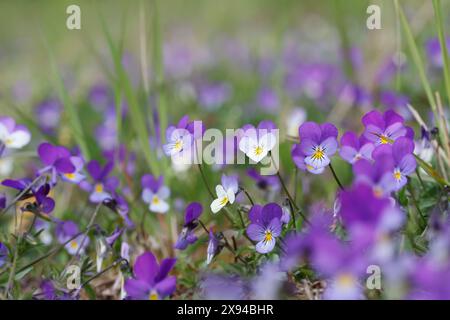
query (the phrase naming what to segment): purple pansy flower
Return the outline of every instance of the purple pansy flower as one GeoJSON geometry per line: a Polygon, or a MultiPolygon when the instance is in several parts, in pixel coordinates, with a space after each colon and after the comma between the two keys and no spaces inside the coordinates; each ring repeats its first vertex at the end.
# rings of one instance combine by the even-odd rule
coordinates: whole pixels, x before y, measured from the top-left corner
{"type": "Polygon", "coordinates": [[[270,252],[275,248],[276,238],[280,236],[282,224],[280,220],[282,216],[282,209],[277,203],[269,203],[263,207],[259,205],[254,205],[249,212],[249,218],[251,222],[247,229],[247,234],[252,240],[257,242],[256,247],[257,252],[264,254],[270,252]]]}
{"type": "Polygon", "coordinates": [[[163,147],[164,151],[167,156],[173,156],[181,154],[184,151],[190,150],[194,141],[194,123],[189,121],[189,117],[186,115],[179,120],[177,126],[169,126],[166,131],[166,137],[167,143],[163,147]]]}
{"type": "Polygon", "coordinates": [[[208,266],[212,261],[215,256],[219,254],[222,249],[222,246],[220,240],[220,235],[218,235],[214,233],[212,228],[210,228],[209,233],[209,238],[207,250],[207,258],[206,262],[208,266]]]}
{"type": "MultiPolygon", "coordinates": [[[[443,65],[443,56],[441,48],[439,39],[436,37],[428,40],[425,45],[426,49],[427,55],[431,63],[436,67],[442,67],[443,65]]],[[[446,48],[450,47],[450,38],[446,38],[446,48]]]]}
{"type": "MultiPolygon", "coordinates": [[[[55,229],[56,239],[57,237],[58,242],[62,244],[66,242],[74,236],[79,233],[79,229],[77,224],[74,222],[69,220],[67,221],[62,221],[58,223],[55,229]]],[[[89,237],[85,237],[84,234],[80,234],[80,235],[73,239],[68,243],[67,243],[65,247],[67,251],[70,255],[74,255],[78,252],[83,255],[83,253],[89,243],[89,237]]]]}
{"type": "Polygon", "coordinates": [[[414,133],[410,127],[405,127],[403,117],[392,110],[388,110],[382,114],[377,109],[369,112],[362,117],[362,122],[365,127],[364,136],[369,140],[373,142],[377,145],[384,144],[393,144],[396,139],[403,136],[413,139],[414,133]]]}
{"type": "Polygon", "coordinates": [[[393,159],[393,169],[388,177],[391,178],[386,180],[385,188],[389,191],[397,191],[407,184],[407,177],[415,171],[417,164],[413,154],[414,148],[414,142],[410,139],[406,137],[402,137],[397,139],[392,146],[388,145],[379,146],[374,151],[374,157],[378,157],[378,154],[383,155],[391,155],[393,159]]]}
{"type": "Polygon", "coordinates": [[[154,300],[163,299],[173,293],[176,288],[176,276],[168,276],[168,274],[175,265],[176,259],[170,258],[162,259],[160,266],[152,252],[145,252],[136,259],[134,266],[134,274],[135,278],[126,280],[125,289],[129,298],[140,300],[154,300]]]}
{"type": "Polygon", "coordinates": [[[39,103],[36,107],[35,111],[35,115],[38,121],[40,127],[42,131],[48,134],[54,134],[60,122],[62,106],[59,100],[55,99],[46,99],[39,103]]]}
{"type": "Polygon", "coordinates": [[[83,180],[80,184],[81,188],[90,193],[89,200],[94,203],[99,203],[105,200],[114,198],[112,197],[119,184],[119,180],[113,176],[109,177],[108,175],[110,174],[114,167],[114,162],[107,162],[103,168],[97,160],[91,160],[87,165],[87,170],[93,181],[92,183],[88,182],[87,180],[83,180]]]}
{"type": "Polygon", "coordinates": [[[261,175],[256,169],[252,168],[247,170],[247,175],[256,182],[257,187],[263,190],[279,190],[280,188],[280,183],[278,177],[275,175],[269,176],[265,175],[261,175]]]}
{"type": "Polygon", "coordinates": [[[262,87],[257,94],[256,101],[257,105],[263,109],[265,111],[270,113],[275,112],[278,108],[280,104],[276,91],[268,87],[262,87]]]}
{"type": "Polygon", "coordinates": [[[197,95],[199,103],[202,106],[207,110],[211,111],[220,108],[229,98],[231,94],[231,89],[229,85],[225,83],[207,83],[200,85],[197,89],[197,95]]]}
{"type": "Polygon", "coordinates": [[[5,264],[7,260],[9,252],[8,248],[2,243],[0,241],[0,268],[2,268],[5,264]]]}
{"type": "Polygon", "coordinates": [[[21,125],[17,125],[14,119],[10,117],[2,116],[0,119],[0,155],[2,154],[5,148],[19,149],[23,147],[29,143],[31,139],[31,134],[25,126],[21,125]]]}
{"type": "Polygon", "coordinates": [[[341,147],[339,153],[342,158],[348,162],[352,164],[359,160],[363,158],[368,160],[372,160],[372,152],[375,147],[374,144],[362,135],[358,138],[354,132],[349,131],[344,134],[341,139],[341,147]]]}
{"type": "Polygon", "coordinates": [[[142,194],[142,198],[145,203],[149,204],[149,210],[153,212],[160,213],[166,213],[169,209],[169,204],[165,201],[170,195],[170,189],[164,185],[164,179],[162,175],[156,180],[151,174],[147,174],[141,177],[141,184],[143,188],[142,194]]]}
{"type": "Polygon", "coordinates": [[[49,171],[51,174],[51,181],[53,185],[56,184],[57,174],[64,175],[68,174],[70,175],[75,172],[76,168],[71,160],[71,156],[70,152],[67,148],[60,146],[55,146],[47,142],[43,142],[38,147],[38,154],[41,160],[45,167],[38,172],[41,174],[49,171]]]}
{"type": "Polygon", "coordinates": [[[175,249],[184,250],[189,245],[194,243],[198,240],[193,231],[197,227],[198,223],[198,219],[203,211],[203,208],[201,204],[197,202],[192,202],[186,207],[185,214],[185,221],[181,232],[175,245],[175,249]]]}
{"type": "Polygon", "coordinates": [[[303,170],[305,169],[312,173],[317,174],[322,173],[325,167],[330,164],[330,158],[337,150],[338,145],[337,141],[338,131],[336,127],[330,123],[319,124],[312,122],[304,122],[299,128],[300,145],[294,146],[291,152],[294,161],[299,168],[303,170]]]}
{"type": "Polygon", "coordinates": [[[35,192],[34,193],[36,208],[37,209],[42,213],[49,214],[54,209],[55,205],[55,201],[50,197],[48,195],[50,191],[50,185],[46,183],[42,186],[35,192]]]}

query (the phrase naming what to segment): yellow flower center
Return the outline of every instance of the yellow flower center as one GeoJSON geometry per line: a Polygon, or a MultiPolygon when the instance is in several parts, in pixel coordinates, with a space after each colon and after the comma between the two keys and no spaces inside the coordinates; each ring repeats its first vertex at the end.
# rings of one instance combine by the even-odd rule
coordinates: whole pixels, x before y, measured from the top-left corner
{"type": "Polygon", "coordinates": [[[70,242],[70,246],[72,249],[76,249],[78,247],[78,243],[76,241],[72,241],[70,242]]]}
{"type": "Polygon", "coordinates": [[[324,159],[325,155],[324,149],[322,147],[318,146],[319,147],[316,147],[313,156],[312,154],[312,159],[315,160],[320,160],[324,159]]]}
{"type": "Polygon", "coordinates": [[[177,140],[175,143],[175,149],[179,151],[180,150],[182,149],[183,145],[183,144],[182,140],[177,140]]]}
{"type": "Polygon", "coordinates": [[[6,138],[5,142],[4,142],[6,146],[8,146],[12,144],[13,143],[13,139],[9,138],[6,138]]]}
{"type": "Polygon", "coordinates": [[[70,179],[74,179],[75,177],[75,173],[67,173],[65,174],[64,174],[66,178],[70,179]]]}
{"type": "Polygon", "coordinates": [[[99,183],[95,185],[95,192],[99,193],[103,192],[103,185],[100,183],[99,183]]]}
{"type": "Polygon", "coordinates": [[[150,292],[150,293],[148,297],[148,300],[157,300],[159,299],[158,294],[154,291],[150,292]]]}
{"type": "Polygon", "coordinates": [[[254,152],[256,156],[258,156],[262,154],[263,150],[263,148],[259,146],[256,146],[254,152]]]}
{"type": "Polygon", "coordinates": [[[383,195],[383,190],[381,188],[377,186],[378,187],[375,187],[373,191],[375,196],[379,198],[381,198],[383,195]]]}
{"type": "Polygon", "coordinates": [[[400,171],[399,170],[395,170],[393,174],[394,178],[398,181],[400,181],[400,180],[402,176],[400,171]]]}
{"type": "Polygon", "coordinates": [[[273,239],[273,235],[271,231],[269,230],[268,229],[265,233],[264,241],[267,242],[272,241],[273,239]]]}
{"type": "Polygon", "coordinates": [[[353,275],[348,273],[346,273],[339,275],[337,278],[337,282],[338,286],[343,287],[350,287],[354,285],[355,281],[355,279],[353,275]]]}
{"type": "Polygon", "coordinates": [[[160,199],[156,196],[154,196],[152,200],[152,203],[156,205],[160,203],[160,199]]]}
{"type": "Polygon", "coordinates": [[[382,135],[379,136],[380,142],[380,144],[392,144],[395,142],[387,136],[382,134],[382,135]]]}
{"type": "Polygon", "coordinates": [[[306,165],[306,168],[309,170],[313,170],[314,168],[314,167],[310,165],[306,165]]]}
{"type": "Polygon", "coordinates": [[[227,204],[229,200],[228,197],[223,197],[220,202],[220,205],[223,206],[227,204]]]}

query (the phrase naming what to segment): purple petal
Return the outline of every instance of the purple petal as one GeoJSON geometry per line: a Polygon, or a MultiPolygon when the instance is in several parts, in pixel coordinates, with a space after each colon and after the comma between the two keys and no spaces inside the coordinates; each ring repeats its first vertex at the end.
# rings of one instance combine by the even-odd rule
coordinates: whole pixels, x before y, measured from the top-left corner
{"type": "Polygon", "coordinates": [[[201,214],[203,210],[203,208],[201,204],[197,202],[192,202],[187,206],[185,216],[185,224],[187,224],[198,218],[201,214]]]}
{"type": "Polygon", "coordinates": [[[394,143],[392,148],[392,152],[395,160],[398,164],[406,155],[409,155],[413,153],[414,149],[414,142],[408,138],[404,137],[399,137],[394,143]]]}
{"type": "Polygon", "coordinates": [[[99,180],[100,180],[101,171],[102,169],[98,161],[96,160],[91,160],[87,165],[87,170],[93,179],[98,181],[99,180]]]}
{"type": "Polygon", "coordinates": [[[138,257],[134,265],[134,273],[138,279],[145,282],[152,285],[155,278],[159,269],[157,261],[154,255],[150,252],[146,252],[138,257]]]}
{"type": "Polygon", "coordinates": [[[26,183],[25,185],[22,181],[18,180],[8,179],[6,179],[2,181],[2,185],[19,190],[22,190],[26,188],[26,183]]]}
{"type": "Polygon", "coordinates": [[[324,123],[320,125],[321,131],[321,136],[320,140],[322,141],[331,137],[336,138],[337,138],[338,134],[338,129],[333,124],[329,123],[324,123]]]}
{"type": "Polygon", "coordinates": [[[306,139],[302,139],[300,143],[301,152],[306,156],[309,156],[315,153],[315,148],[319,145],[313,140],[308,138],[306,139]]]}
{"type": "Polygon", "coordinates": [[[409,154],[402,158],[399,164],[399,168],[400,168],[402,174],[407,175],[408,175],[414,172],[416,168],[417,165],[415,157],[411,154],[409,154]]]}
{"type": "Polygon", "coordinates": [[[248,236],[254,241],[262,241],[265,237],[265,229],[260,225],[256,223],[253,223],[248,226],[246,231],[248,236]]]}
{"type": "Polygon", "coordinates": [[[138,280],[132,279],[127,279],[124,286],[128,296],[135,299],[139,299],[146,300],[148,299],[148,295],[151,288],[151,285],[146,282],[138,280]]]}
{"type": "Polygon", "coordinates": [[[175,291],[176,287],[176,278],[174,275],[163,280],[156,284],[156,286],[154,287],[158,294],[161,299],[162,299],[170,295],[175,291]]]}
{"type": "Polygon", "coordinates": [[[281,232],[281,228],[282,228],[281,222],[279,218],[275,218],[271,220],[267,226],[267,229],[269,229],[272,231],[272,235],[275,237],[276,237],[280,236],[281,232]]]}
{"type": "Polygon", "coordinates": [[[178,259],[172,258],[166,258],[161,261],[160,268],[158,273],[154,281],[157,282],[158,282],[164,279],[172,269],[174,266],[177,260],[178,259]]]}
{"type": "Polygon", "coordinates": [[[317,143],[320,141],[321,135],[321,129],[320,127],[317,123],[313,122],[304,122],[299,128],[299,136],[301,140],[300,141],[304,139],[309,139],[317,143]]]}
{"type": "Polygon", "coordinates": [[[354,149],[359,149],[360,144],[359,143],[359,139],[355,133],[351,131],[349,131],[345,133],[344,134],[341,138],[341,146],[346,146],[351,147],[354,149]]]}
{"type": "Polygon", "coordinates": [[[385,126],[388,127],[395,123],[403,123],[404,121],[403,117],[398,114],[394,111],[393,110],[389,110],[385,112],[383,116],[385,122],[385,126]]]}
{"type": "Polygon", "coordinates": [[[353,147],[349,146],[342,146],[339,152],[340,156],[345,160],[350,163],[353,163],[355,160],[355,156],[356,156],[358,152],[353,147]]]}
{"type": "Polygon", "coordinates": [[[60,158],[55,161],[54,166],[58,172],[63,174],[76,172],[75,171],[75,167],[72,163],[70,159],[71,158],[60,158]]]}
{"type": "Polygon", "coordinates": [[[262,221],[265,225],[269,224],[274,218],[281,219],[282,213],[282,209],[278,204],[274,203],[270,203],[268,204],[267,204],[263,207],[261,215],[262,221]]]}
{"type": "Polygon", "coordinates": [[[46,165],[53,165],[58,156],[58,152],[52,144],[45,142],[41,143],[38,147],[38,154],[42,162],[46,165]]]}
{"type": "Polygon", "coordinates": [[[381,114],[378,110],[374,110],[370,112],[369,112],[362,117],[362,121],[363,125],[367,128],[370,124],[371,125],[378,128],[382,131],[385,129],[385,122],[382,115],[381,114]]]}
{"type": "Polygon", "coordinates": [[[261,217],[262,207],[261,205],[253,205],[248,214],[249,219],[252,223],[256,223],[260,221],[261,221],[261,217]]]}
{"type": "Polygon", "coordinates": [[[48,197],[47,197],[45,198],[44,198],[41,204],[42,211],[47,214],[54,210],[55,205],[55,201],[52,198],[48,197]]]}
{"type": "Polygon", "coordinates": [[[330,157],[336,153],[338,145],[337,140],[335,137],[331,136],[329,137],[323,141],[322,141],[321,145],[323,148],[327,156],[328,155],[330,157]]]}

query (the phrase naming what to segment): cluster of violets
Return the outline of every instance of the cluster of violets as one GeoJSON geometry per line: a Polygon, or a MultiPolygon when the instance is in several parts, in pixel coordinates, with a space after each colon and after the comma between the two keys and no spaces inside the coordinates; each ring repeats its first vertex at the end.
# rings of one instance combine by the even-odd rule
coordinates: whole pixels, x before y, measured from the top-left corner
{"type": "MultiPolygon", "coordinates": [[[[185,276],[181,273],[171,275],[193,252],[202,250],[203,271],[198,276],[197,297],[212,299],[273,299],[289,297],[316,298],[315,294],[303,289],[301,277],[312,270],[314,275],[307,280],[323,280],[317,297],[328,299],[363,299],[369,297],[426,299],[450,299],[450,222],[438,214],[430,215],[425,232],[430,248],[420,256],[404,248],[404,229],[409,213],[400,205],[398,196],[417,170],[416,155],[429,163],[434,152],[430,145],[430,133],[424,130],[421,139],[414,140],[414,131],[405,125],[407,98],[384,88],[379,94],[379,100],[387,111],[369,110],[375,99],[363,88],[347,82],[338,68],[330,64],[307,63],[298,57],[295,47],[286,46],[282,57],[287,71],[282,86],[291,99],[298,100],[300,96],[314,100],[322,110],[332,100],[360,106],[366,112],[362,119],[363,131],[359,134],[352,131],[340,133],[334,124],[306,121],[306,111],[299,107],[294,108],[285,123],[286,135],[295,141],[290,149],[292,164],[305,175],[318,175],[327,184],[335,173],[332,163],[338,156],[352,167],[353,175],[352,184],[339,187],[332,208],[318,202],[308,208],[299,208],[287,193],[281,175],[261,175],[257,165],[271,158],[271,152],[279,141],[273,131],[278,128],[272,121],[264,120],[257,125],[245,124],[238,137],[231,137],[233,148],[224,147],[223,156],[233,158],[240,152],[253,162],[244,174],[227,166],[214,169],[223,173],[213,189],[206,184],[195,202],[178,204],[164,177],[137,171],[137,153],[120,144],[117,135],[117,117],[127,118],[128,109],[125,102],[118,109],[108,86],[98,85],[91,88],[87,98],[95,110],[103,115],[103,122],[95,128],[94,135],[102,152],[102,158],[86,160],[78,148],[71,149],[47,142],[35,145],[35,154],[40,160],[28,169],[25,178],[6,178],[0,183],[12,192],[0,195],[0,209],[8,209],[20,200],[22,214],[34,217],[31,228],[39,234],[39,241],[48,246],[57,243],[73,258],[89,255],[95,257],[97,273],[104,271],[106,260],[114,254],[132,266],[132,273],[119,271],[117,284],[122,299],[163,299],[177,296],[177,280],[185,276]],[[130,211],[138,203],[147,209],[140,215],[172,214],[171,210],[184,212],[184,221],[177,226],[178,236],[173,245],[176,258],[169,257],[158,260],[156,253],[133,247],[130,234],[138,230],[140,222],[131,220],[130,211]],[[94,211],[106,206],[110,211],[102,211],[115,225],[114,230],[104,230],[97,223],[88,230],[87,222],[56,218],[57,201],[67,183],[80,189],[94,211]],[[252,277],[211,272],[215,261],[225,256],[224,249],[229,250],[238,265],[256,265],[256,273],[252,277]],[[382,273],[382,290],[366,288],[369,266],[379,267],[382,273]],[[257,190],[245,190],[246,185],[253,185],[263,195],[261,203],[255,203],[250,195],[257,190]],[[239,255],[230,238],[248,249],[239,255]],[[200,202],[208,192],[210,196],[207,204],[200,202]],[[140,190],[137,196],[132,189],[140,190]]],[[[195,71],[231,57],[235,67],[248,71],[256,65],[263,84],[247,107],[269,115],[277,113],[280,103],[277,91],[265,83],[276,66],[270,58],[260,58],[256,63],[239,43],[228,43],[215,54],[198,50],[193,52],[171,43],[165,45],[165,72],[183,99],[194,99],[205,112],[217,112],[233,98],[232,84],[198,79],[195,71]]],[[[188,116],[183,116],[178,123],[167,128],[164,140],[158,130],[148,141],[156,156],[175,159],[196,145],[196,140],[201,139],[188,116]]],[[[0,161],[8,159],[31,142],[31,132],[10,117],[0,117],[0,161]]],[[[35,108],[40,131],[53,138],[61,120],[62,105],[56,99],[46,99],[35,108]]],[[[60,288],[50,279],[44,279],[35,297],[47,299],[79,299],[80,290],[70,291],[60,288]]],[[[379,71],[376,81],[380,84],[387,83],[398,68],[390,59],[379,71]]],[[[12,248],[0,241],[0,271],[11,266],[12,248]]],[[[434,38],[427,45],[427,51],[435,67],[442,65],[442,56],[434,38]]],[[[356,71],[361,69],[361,58],[355,49],[351,62],[356,71]]],[[[13,170],[3,170],[5,163],[0,163],[0,174],[9,175],[13,170]]],[[[174,171],[192,169],[177,167],[173,161],[174,171]]]]}

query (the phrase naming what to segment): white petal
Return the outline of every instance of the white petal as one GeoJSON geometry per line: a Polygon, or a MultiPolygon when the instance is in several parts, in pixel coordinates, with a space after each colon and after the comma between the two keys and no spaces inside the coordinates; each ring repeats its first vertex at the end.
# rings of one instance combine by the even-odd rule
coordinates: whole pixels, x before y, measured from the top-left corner
{"type": "Polygon", "coordinates": [[[19,130],[9,135],[10,136],[6,139],[5,143],[7,147],[12,148],[18,149],[23,147],[29,143],[31,138],[31,136],[28,132],[20,130],[19,130]]]}
{"type": "Polygon", "coordinates": [[[151,190],[146,188],[147,189],[144,189],[142,193],[142,197],[143,201],[147,203],[151,203],[152,200],[154,196],[154,194],[151,190]]]}
{"type": "Polygon", "coordinates": [[[222,209],[225,205],[223,203],[221,198],[217,199],[216,199],[211,203],[210,207],[212,212],[215,213],[216,213],[222,209]]]}
{"type": "Polygon", "coordinates": [[[158,190],[157,194],[159,198],[163,199],[167,199],[170,195],[170,190],[167,186],[163,186],[158,190]]]}
{"type": "Polygon", "coordinates": [[[227,195],[228,201],[230,204],[234,203],[235,199],[235,195],[234,190],[230,188],[230,189],[227,190],[227,195]]]}
{"type": "Polygon", "coordinates": [[[276,241],[275,238],[270,239],[272,240],[267,241],[263,240],[257,243],[256,245],[256,249],[259,253],[263,254],[271,252],[275,246],[276,241]]]}
{"type": "Polygon", "coordinates": [[[227,192],[225,190],[222,185],[217,185],[216,188],[216,194],[219,199],[221,199],[227,196],[227,192]]]}
{"type": "Polygon", "coordinates": [[[0,141],[4,142],[9,136],[9,132],[6,126],[1,123],[0,124],[0,141]]]}
{"type": "Polygon", "coordinates": [[[163,200],[159,199],[159,201],[157,201],[157,203],[152,202],[149,207],[151,211],[158,213],[165,213],[169,210],[169,206],[168,203],[163,200]]]}
{"type": "Polygon", "coordinates": [[[239,145],[239,149],[244,153],[247,155],[254,149],[254,147],[258,146],[258,144],[256,140],[248,136],[245,136],[240,140],[239,145]]]}
{"type": "Polygon", "coordinates": [[[274,147],[276,143],[276,137],[273,133],[269,133],[261,136],[259,140],[259,145],[264,149],[262,150],[267,150],[267,152],[271,151],[274,147]]]}

